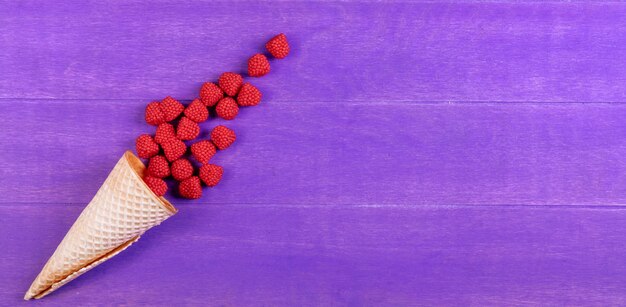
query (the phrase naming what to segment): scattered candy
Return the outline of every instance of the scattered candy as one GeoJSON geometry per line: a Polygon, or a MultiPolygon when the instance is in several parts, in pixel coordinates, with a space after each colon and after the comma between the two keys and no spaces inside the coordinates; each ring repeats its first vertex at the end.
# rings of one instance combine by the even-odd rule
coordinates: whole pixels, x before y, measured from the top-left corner
{"type": "Polygon", "coordinates": [[[208,119],[209,113],[206,106],[198,99],[195,99],[188,105],[184,112],[185,116],[191,120],[197,123],[200,123],[205,121],[208,119]]]}
{"type": "Polygon", "coordinates": [[[200,178],[207,186],[212,187],[218,184],[222,177],[223,173],[223,169],[221,166],[210,164],[205,164],[200,168],[199,175],[200,178]]]}
{"type": "Polygon", "coordinates": [[[261,92],[256,87],[249,83],[245,83],[241,88],[239,93],[237,97],[237,102],[239,106],[255,106],[259,104],[261,100],[262,96],[261,92]]]}
{"type": "MultiPolygon", "coordinates": [[[[193,100],[186,106],[169,95],[161,101],[151,102],[146,106],[145,119],[149,125],[157,126],[154,138],[148,134],[141,134],[136,141],[136,151],[140,158],[149,159],[144,181],[156,195],[161,196],[165,194],[168,188],[163,178],[170,176],[179,181],[178,190],[181,197],[195,199],[202,197],[202,183],[211,188],[220,182],[224,171],[220,165],[208,164],[218,149],[223,150],[232,145],[236,139],[235,131],[221,125],[217,126],[210,132],[210,140],[201,140],[190,145],[191,156],[201,164],[196,177],[194,166],[187,158],[183,157],[187,152],[187,146],[183,141],[192,140],[198,137],[201,131],[199,124],[209,119],[210,108],[214,108],[218,117],[228,120],[234,119],[239,114],[239,107],[254,106],[258,105],[262,98],[261,90],[249,83],[244,83],[242,75],[232,72],[226,72],[220,75],[216,83],[210,82],[203,83],[199,92],[199,98],[193,100]]],[[[267,56],[258,52],[248,59],[247,75],[251,77],[260,77],[270,73],[270,64],[267,56]]],[[[267,42],[265,46],[268,52],[276,59],[285,58],[291,50],[285,35],[281,33],[267,42]]]]}
{"type": "Polygon", "coordinates": [[[169,122],[176,119],[184,110],[184,106],[177,100],[169,96],[165,97],[160,104],[161,111],[163,112],[165,121],[169,122]]]}
{"type": "Polygon", "coordinates": [[[162,146],[166,159],[171,162],[176,160],[183,156],[185,153],[187,149],[185,143],[178,139],[172,139],[167,142],[162,144],[162,146]]]}
{"type": "Polygon", "coordinates": [[[200,92],[200,98],[202,102],[205,106],[210,107],[214,106],[218,101],[224,97],[224,93],[215,83],[207,82],[202,85],[200,92]]]}
{"type": "Polygon", "coordinates": [[[194,139],[198,136],[200,132],[200,128],[198,124],[186,117],[184,117],[179,121],[176,132],[176,136],[181,140],[190,140],[194,139]]]}
{"type": "Polygon", "coordinates": [[[207,164],[216,152],[216,149],[214,144],[207,140],[203,140],[195,143],[190,146],[190,149],[193,156],[197,161],[203,164],[207,164]]]}
{"type": "Polygon", "coordinates": [[[251,57],[248,61],[248,75],[252,77],[260,77],[265,75],[270,72],[270,63],[265,55],[259,53],[251,57]]]}
{"type": "Polygon", "coordinates": [[[231,72],[225,72],[219,77],[218,82],[220,88],[229,96],[234,97],[238,92],[240,88],[243,83],[243,79],[241,75],[231,72]]]}
{"type": "Polygon", "coordinates": [[[233,98],[229,97],[225,97],[219,101],[216,107],[216,113],[219,117],[227,120],[231,120],[235,118],[239,112],[239,108],[236,101],[233,98]]]}
{"type": "Polygon", "coordinates": [[[136,140],[136,151],[139,157],[145,159],[151,158],[159,153],[159,145],[155,142],[151,136],[147,134],[144,134],[139,136],[136,140]]]}
{"type": "Polygon", "coordinates": [[[236,139],[236,135],[234,131],[224,126],[220,125],[214,128],[211,133],[211,140],[218,149],[223,150],[229,147],[236,139]]]}
{"type": "Polygon", "coordinates": [[[143,179],[147,186],[158,196],[162,196],[166,193],[168,188],[167,185],[163,179],[155,177],[149,176],[145,176],[143,179]]]}
{"type": "Polygon", "coordinates": [[[266,45],[266,48],[271,55],[276,58],[279,59],[285,58],[289,54],[290,50],[290,46],[289,45],[285,34],[282,33],[269,40],[266,45]]]}
{"type": "Polygon", "coordinates": [[[173,178],[179,182],[184,180],[192,176],[193,174],[194,169],[192,165],[188,160],[184,158],[180,158],[172,163],[171,168],[171,173],[173,178]]]}
{"type": "Polygon", "coordinates": [[[165,122],[163,112],[161,111],[160,104],[159,102],[151,102],[146,106],[145,115],[145,120],[149,125],[153,125],[155,126],[165,122]]]}
{"type": "Polygon", "coordinates": [[[163,123],[157,127],[154,139],[156,143],[161,144],[162,144],[172,139],[176,138],[176,134],[175,131],[174,126],[168,123],[163,123]]]}
{"type": "Polygon", "coordinates": [[[202,192],[200,180],[196,175],[186,179],[179,183],[179,193],[181,197],[192,199],[196,199],[202,197],[202,192]]]}
{"type": "Polygon", "coordinates": [[[164,178],[170,175],[170,169],[169,164],[165,157],[160,155],[150,158],[147,169],[149,175],[155,177],[160,178],[164,178]]]}

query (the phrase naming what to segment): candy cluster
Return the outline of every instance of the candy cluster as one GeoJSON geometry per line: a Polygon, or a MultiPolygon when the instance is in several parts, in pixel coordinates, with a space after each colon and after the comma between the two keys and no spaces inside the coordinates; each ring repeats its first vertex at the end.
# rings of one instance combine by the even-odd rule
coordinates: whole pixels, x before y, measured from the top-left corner
{"type": "MultiPolygon", "coordinates": [[[[167,192],[168,187],[164,179],[171,177],[178,182],[178,193],[181,197],[194,199],[202,197],[202,186],[213,187],[219,183],[223,174],[223,167],[208,163],[216,153],[231,146],[236,139],[235,131],[221,125],[217,126],[210,132],[210,139],[193,141],[200,135],[201,128],[199,124],[208,120],[212,113],[223,119],[232,120],[239,114],[239,108],[258,105],[262,97],[260,90],[253,85],[244,81],[243,75],[232,72],[226,72],[220,75],[217,83],[207,82],[202,85],[198,97],[185,106],[179,101],[169,96],[162,100],[149,103],[145,111],[145,119],[148,124],[156,127],[155,135],[143,134],[136,139],[136,151],[140,158],[149,159],[144,181],[156,195],[161,196],[167,192]],[[191,157],[201,166],[197,168],[191,163],[191,157]]],[[[270,72],[270,62],[264,54],[258,53],[249,58],[247,75],[251,77],[261,77],[270,72]]],[[[266,43],[265,47],[272,57],[282,59],[289,54],[290,49],[286,36],[279,34],[266,43]]]]}

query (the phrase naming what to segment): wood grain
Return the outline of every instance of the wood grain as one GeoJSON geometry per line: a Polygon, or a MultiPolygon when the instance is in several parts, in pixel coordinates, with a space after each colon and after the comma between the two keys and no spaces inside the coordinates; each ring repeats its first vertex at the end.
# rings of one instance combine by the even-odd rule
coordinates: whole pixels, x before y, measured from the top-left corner
{"type": "Polygon", "coordinates": [[[290,57],[274,62],[269,76],[251,81],[265,94],[262,105],[244,110],[233,123],[213,119],[202,127],[227,124],[239,134],[235,145],[214,158],[226,171],[223,182],[198,201],[188,203],[168,194],[181,213],[145,235],[135,246],[42,301],[44,305],[257,306],[391,306],[422,305],[447,306],[626,305],[625,250],[622,236],[625,224],[626,182],[626,122],[626,5],[618,2],[473,2],[215,1],[0,1],[0,234],[0,246],[4,252],[0,267],[0,305],[17,306],[33,278],[124,151],[132,148],[137,134],[154,132],[142,120],[145,103],[169,95],[186,100],[194,98],[201,83],[227,71],[244,71],[246,58],[262,50],[263,43],[275,33],[286,32],[294,48],[290,57]]]}
{"type": "Polygon", "coordinates": [[[5,2],[0,10],[1,54],[0,98],[126,99],[161,99],[168,94],[181,99],[193,99],[202,81],[213,80],[223,71],[243,71],[248,57],[262,50],[263,43],[277,32],[287,32],[294,47],[292,56],[284,60],[272,62],[272,75],[255,82],[280,101],[336,102],[413,101],[626,102],[626,91],[623,86],[626,74],[626,6],[619,3],[522,3],[379,3],[353,2],[251,2],[160,1],[156,2],[132,1],[114,4],[96,1],[43,2],[37,1],[5,2]]]}
{"type": "MultiPolygon", "coordinates": [[[[153,229],[128,250],[49,296],[44,302],[51,305],[62,305],[80,300],[82,304],[105,304],[145,305],[255,305],[261,302],[270,305],[412,305],[416,302],[432,305],[621,305],[625,303],[622,290],[626,281],[623,263],[626,249],[621,242],[626,220],[626,211],[621,209],[591,209],[483,207],[383,207],[367,209],[341,206],[323,207],[296,207],[232,205],[199,205],[186,208],[162,225],[153,229]]],[[[8,235],[0,237],[0,245],[14,247],[5,252],[0,268],[5,273],[0,282],[0,296],[13,303],[37,273],[31,269],[41,266],[82,208],[69,207],[34,210],[38,205],[21,205],[0,207],[0,231],[8,235]],[[19,225],[21,232],[13,231],[19,225]]]]}
{"type": "MultiPolygon", "coordinates": [[[[622,205],[626,200],[626,164],[622,158],[626,153],[623,136],[626,132],[626,104],[565,105],[499,104],[415,104],[393,103],[373,105],[276,103],[270,100],[257,107],[244,109],[235,121],[229,122],[213,119],[204,124],[204,138],[212,126],[222,123],[233,128],[238,135],[236,146],[219,153],[213,162],[225,167],[224,184],[206,191],[203,203],[297,204],[306,205],[394,205],[487,204],[510,205],[622,205]]],[[[142,120],[144,101],[91,101],[87,103],[71,101],[3,103],[2,108],[9,116],[0,125],[3,134],[0,161],[4,161],[0,178],[1,203],[28,202],[65,206],[69,204],[82,206],[89,201],[121,154],[134,146],[134,138],[142,133],[155,131],[142,120]]]]}

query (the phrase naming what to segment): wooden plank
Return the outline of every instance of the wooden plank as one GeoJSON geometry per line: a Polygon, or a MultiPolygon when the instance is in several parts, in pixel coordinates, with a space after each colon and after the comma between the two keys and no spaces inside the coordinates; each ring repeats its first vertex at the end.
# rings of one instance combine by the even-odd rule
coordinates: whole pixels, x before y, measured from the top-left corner
{"type": "MultiPolygon", "coordinates": [[[[147,233],[138,243],[111,260],[69,284],[44,300],[55,305],[102,304],[102,291],[106,292],[106,304],[191,305],[289,305],[308,306],[331,305],[411,305],[417,302],[426,305],[622,305],[626,303],[623,294],[626,287],[626,247],[621,244],[626,217],[626,210],[616,209],[530,207],[360,207],[336,205],[330,207],[297,205],[291,207],[233,204],[229,205],[191,205],[181,207],[180,213],[147,233]]],[[[50,207],[45,204],[5,205],[0,207],[0,246],[7,246],[1,264],[0,295],[8,305],[16,305],[26,289],[80,211],[78,207],[50,207]]]]}
{"type": "Polygon", "coordinates": [[[248,56],[263,51],[263,43],[277,32],[287,32],[293,44],[293,54],[285,60],[272,62],[272,75],[254,82],[267,88],[266,94],[274,100],[318,102],[437,101],[625,102],[626,44],[626,5],[618,2],[596,3],[575,2],[529,3],[420,3],[280,2],[204,2],[160,1],[146,4],[141,1],[117,3],[90,1],[71,2],[3,1],[0,10],[0,68],[0,98],[145,99],[160,99],[169,94],[184,100],[194,98],[201,82],[215,79],[223,71],[243,71],[248,56]]]}
{"type": "MultiPolygon", "coordinates": [[[[216,155],[214,162],[226,168],[223,182],[216,188],[207,190],[200,202],[210,204],[228,203],[337,205],[362,204],[383,206],[401,203],[409,206],[448,204],[475,205],[546,205],[623,205],[626,201],[626,146],[622,140],[626,130],[626,104],[420,104],[390,103],[373,105],[330,103],[319,104],[277,103],[270,101],[253,108],[243,109],[235,122],[212,119],[202,125],[204,138],[214,125],[223,124],[232,127],[239,136],[234,146],[216,155]]],[[[0,123],[0,187],[1,203],[30,202],[82,206],[89,201],[123,152],[134,147],[134,140],[137,135],[155,130],[143,122],[143,107],[147,101],[36,101],[1,104],[5,117],[0,123]]],[[[175,203],[186,203],[173,197],[175,203]]]]}

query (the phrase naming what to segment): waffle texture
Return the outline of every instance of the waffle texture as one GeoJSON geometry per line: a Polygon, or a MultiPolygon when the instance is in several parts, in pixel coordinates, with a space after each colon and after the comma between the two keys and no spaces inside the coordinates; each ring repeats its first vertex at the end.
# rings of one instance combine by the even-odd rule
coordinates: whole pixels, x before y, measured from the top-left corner
{"type": "Polygon", "coordinates": [[[165,199],[154,194],[141,179],[146,168],[139,159],[130,152],[126,152],[113,169],[90,203],[85,208],[34,281],[24,297],[27,300],[33,298],[40,298],[48,294],[96,266],[114,256],[138,240],[145,231],[157,225],[178,211],[165,199]]]}

